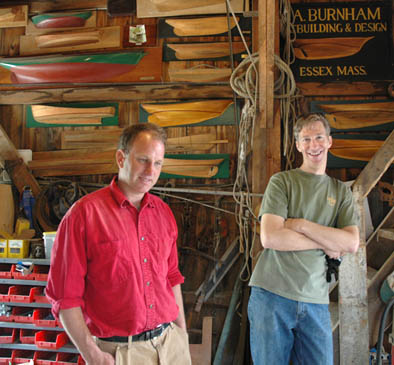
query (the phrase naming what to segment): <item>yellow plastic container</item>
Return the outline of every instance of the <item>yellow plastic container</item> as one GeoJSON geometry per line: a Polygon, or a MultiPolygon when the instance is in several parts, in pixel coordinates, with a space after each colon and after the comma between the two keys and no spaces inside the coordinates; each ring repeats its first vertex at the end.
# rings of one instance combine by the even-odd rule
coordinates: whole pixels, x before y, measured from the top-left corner
{"type": "Polygon", "coordinates": [[[8,240],[6,239],[0,239],[0,257],[7,257],[8,253],[8,240]]]}
{"type": "Polygon", "coordinates": [[[28,257],[29,251],[29,241],[27,240],[15,239],[11,239],[9,240],[8,241],[8,248],[7,253],[8,251],[7,257],[10,258],[24,258],[28,257]]]}

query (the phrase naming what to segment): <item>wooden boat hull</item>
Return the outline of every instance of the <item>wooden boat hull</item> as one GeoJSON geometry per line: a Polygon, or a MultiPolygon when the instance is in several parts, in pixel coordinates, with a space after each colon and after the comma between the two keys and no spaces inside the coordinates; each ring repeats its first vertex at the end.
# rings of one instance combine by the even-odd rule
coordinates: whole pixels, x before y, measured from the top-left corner
{"type": "Polygon", "coordinates": [[[0,59],[0,65],[8,69],[12,72],[11,79],[13,83],[46,83],[61,82],[70,83],[93,82],[104,81],[132,71],[144,56],[145,52],[134,52],[128,53],[129,57],[125,57],[125,54],[93,55],[52,57],[37,59],[29,58],[25,60],[15,59],[0,59]]]}
{"type": "Polygon", "coordinates": [[[223,2],[223,0],[190,0],[186,1],[180,0],[175,0],[171,1],[167,0],[151,0],[151,1],[159,11],[171,11],[183,9],[187,9],[196,8],[219,4],[223,2]]]}
{"type": "Polygon", "coordinates": [[[233,103],[231,100],[209,100],[207,101],[202,101],[186,103],[158,104],[142,104],[141,106],[150,114],[148,117],[148,121],[163,127],[169,127],[187,124],[196,124],[211,119],[216,118],[223,114],[227,107],[233,103]]]}
{"type": "Polygon", "coordinates": [[[92,43],[97,43],[100,39],[100,34],[98,30],[93,32],[87,32],[68,34],[55,34],[38,36],[35,38],[36,44],[38,48],[45,48],[60,47],[73,46],[92,43]]]}
{"type": "MultiPolygon", "coordinates": [[[[165,46],[174,51],[176,59],[181,60],[206,59],[212,59],[225,57],[230,55],[230,47],[228,42],[215,42],[211,43],[169,43],[165,46]]],[[[232,42],[232,48],[233,54],[238,54],[246,51],[243,42],[232,42]]]]}
{"type": "MultiPolygon", "coordinates": [[[[174,34],[180,37],[187,36],[203,36],[219,34],[223,33],[228,31],[228,24],[227,17],[208,17],[204,18],[184,19],[178,19],[174,18],[164,20],[167,24],[173,27],[174,34]]],[[[230,29],[235,28],[235,22],[233,18],[229,19],[230,29]]],[[[239,20],[238,16],[236,20],[239,20]]]]}
{"type": "Polygon", "coordinates": [[[294,53],[297,58],[305,60],[309,60],[330,59],[347,57],[358,53],[367,42],[374,37],[365,37],[329,38],[307,39],[297,39],[294,43],[294,53]]]}
{"type": "Polygon", "coordinates": [[[209,69],[193,68],[195,69],[175,70],[170,70],[168,71],[170,82],[186,82],[205,83],[210,82],[229,81],[232,71],[230,68],[213,68],[209,69]]]}
{"type": "Polygon", "coordinates": [[[58,14],[60,15],[52,14],[42,14],[31,17],[33,23],[37,28],[44,29],[52,29],[72,27],[84,27],[86,20],[92,16],[92,12],[82,12],[84,13],[64,14],[58,14]]]}
{"type": "Polygon", "coordinates": [[[377,102],[375,103],[333,104],[318,104],[319,108],[328,114],[325,115],[331,126],[336,129],[351,129],[376,126],[392,122],[394,122],[394,102],[377,102]]]}
{"type": "Polygon", "coordinates": [[[363,161],[369,161],[375,154],[383,144],[385,142],[382,140],[367,140],[345,139],[333,139],[333,144],[329,151],[332,155],[340,158],[352,160],[363,161]]]}

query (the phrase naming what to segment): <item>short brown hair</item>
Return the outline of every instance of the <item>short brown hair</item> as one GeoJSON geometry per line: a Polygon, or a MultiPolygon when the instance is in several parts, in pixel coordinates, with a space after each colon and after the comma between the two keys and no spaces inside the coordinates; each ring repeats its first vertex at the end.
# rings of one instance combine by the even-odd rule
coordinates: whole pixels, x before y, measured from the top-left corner
{"type": "Polygon", "coordinates": [[[138,123],[125,128],[122,132],[121,136],[120,136],[118,144],[118,148],[126,153],[128,152],[134,141],[139,134],[145,132],[150,134],[156,139],[160,141],[165,145],[167,140],[167,135],[164,129],[152,123],[138,123]]]}
{"type": "Polygon", "coordinates": [[[330,136],[331,129],[328,121],[324,116],[323,114],[315,113],[311,113],[307,115],[300,117],[295,123],[293,131],[295,140],[298,141],[301,130],[306,126],[312,123],[319,121],[322,123],[326,131],[327,136],[330,136]]]}

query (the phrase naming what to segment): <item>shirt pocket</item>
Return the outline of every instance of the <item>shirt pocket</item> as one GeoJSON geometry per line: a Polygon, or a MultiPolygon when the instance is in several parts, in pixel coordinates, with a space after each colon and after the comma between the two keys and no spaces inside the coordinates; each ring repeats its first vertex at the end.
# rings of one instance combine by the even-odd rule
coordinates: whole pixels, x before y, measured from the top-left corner
{"type": "Polygon", "coordinates": [[[122,284],[126,280],[130,278],[131,270],[131,263],[126,253],[126,241],[119,239],[107,240],[96,243],[91,252],[91,257],[88,261],[88,269],[87,276],[88,280],[94,281],[94,285],[107,285],[116,286],[122,284]]]}
{"type": "Polygon", "coordinates": [[[152,259],[152,266],[154,271],[163,279],[167,278],[168,270],[168,260],[171,253],[171,249],[172,243],[170,239],[164,235],[160,236],[152,233],[150,233],[148,237],[149,237],[149,242],[150,252],[152,259]]]}

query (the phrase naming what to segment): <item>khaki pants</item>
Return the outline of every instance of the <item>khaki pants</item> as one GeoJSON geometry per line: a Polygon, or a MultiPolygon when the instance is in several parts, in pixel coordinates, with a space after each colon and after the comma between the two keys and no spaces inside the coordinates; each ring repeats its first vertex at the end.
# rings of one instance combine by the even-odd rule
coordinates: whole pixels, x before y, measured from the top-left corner
{"type": "Polygon", "coordinates": [[[162,335],[151,340],[125,343],[110,342],[97,339],[97,343],[101,350],[109,353],[114,356],[116,365],[191,365],[191,359],[189,349],[188,336],[186,332],[175,324],[171,323],[165,330],[162,335]]]}

